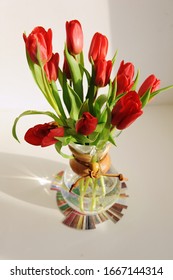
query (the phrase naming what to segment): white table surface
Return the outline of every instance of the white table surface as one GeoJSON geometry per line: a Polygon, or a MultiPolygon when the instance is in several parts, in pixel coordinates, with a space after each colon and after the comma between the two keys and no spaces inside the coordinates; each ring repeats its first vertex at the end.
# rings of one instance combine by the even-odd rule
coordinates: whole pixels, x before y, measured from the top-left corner
{"type": "Polygon", "coordinates": [[[129,196],[128,203],[128,209],[124,212],[124,216],[117,224],[107,221],[97,226],[95,230],[82,231],[69,228],[62,224],[63,215],[58,209],[56,203],[56,192],[50,190],[50,184],[53,175],[67,164],[67,160],[63,159],[58,155],[53,147],[43,148],[31,146],[24,142],[22,138],[25,131],[32,125],[46,121],[43,117],[25,117],[19,124],[19,136],[22,144],[17,143],[11,136],[11,127],[15,117],[20,114],[23,110],[3,109],[0,113],[0,233],[0,259],[119,259],[173,259],[173,136],[173,106],[154,106],[146,107],[143,116],[121,134],[117,141],[117,147],[111,147],[111,156],[113,165],[129,179],[127,183],[129,196]]]}

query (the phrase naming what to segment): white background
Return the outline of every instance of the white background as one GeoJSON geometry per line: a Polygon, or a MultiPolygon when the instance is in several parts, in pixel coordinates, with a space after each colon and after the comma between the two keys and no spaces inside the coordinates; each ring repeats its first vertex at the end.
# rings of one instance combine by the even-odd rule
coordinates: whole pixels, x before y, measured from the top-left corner
{"type": "MultiPolygon", "coordinates": [[[[42,187],[29,181],[27,186],[37,187],[29,193],[23,189],[14,195],[12,182],[5,191],[4,185],[0,185],[0,217],[1,221],[0,238],[0,259],[173,259],[173,245],[172,240],[173,228],[172,209],[173,183],[172,175],[173,157],[173,128],[172,124],[173,114],[173,91],[169,90],[158,97],[145,109],[143,116],[139,119],[121,135],[117,141],[117,148],[112,148],[111,157],[114,165],[129,178],[128,185],[130,197],[128,202],[129,207],[121,221],[115,225],[108,221],[93,231],[82,232],[69,229],[61,224],[62,216],[56,207],[55,194],[47,191],[47,196],[42,194],[42,187]],[[26,196],[30,197],[27,203],[26,196]],[[44,207],[46,203],[51,206],[44,207]]],[[[31,146],[23,141],[23,135],[30,126],[48,121],[48,117],[34,116],[25,117],[19,124],[18,131],[21,145],[12,138],[11,129],[14,119],[23,111],[28,109],[45,110],[49,109],[46,102],[34,82],[26,62],[24,44],[22,37],[24,30],[28,35],[35,26],[40,25],[53,30],[54,50],[62,54],[65,37],[65,20],[77,19],[82,23],[85,39],[86,65],[87,63],[87,51],[93,34],[98,31],[106,35],[110,43],[108,58],[112,57],[116,49],[118,49],[117,69],[122,59],[133,62],[141,71],[141,83],[149,74],[154,73],[161,81],[161,86],[165,86],[173,83],[173,2],[169,0],[160,1],[152,0],[95,1],[89,0],[60,1],[56,0],[43,1],[23,0],[0,0],[0,28],[1,40],[0,63],[0,152],[38,157],[43,159],[39,163],[43,173],[46,169],[49,176],[67,162],[56,153],[53,146],[43,149],[31,146]]],[[[3,166],[2,156],[0,160],[1,178],[4,173],[3,166]]]]}

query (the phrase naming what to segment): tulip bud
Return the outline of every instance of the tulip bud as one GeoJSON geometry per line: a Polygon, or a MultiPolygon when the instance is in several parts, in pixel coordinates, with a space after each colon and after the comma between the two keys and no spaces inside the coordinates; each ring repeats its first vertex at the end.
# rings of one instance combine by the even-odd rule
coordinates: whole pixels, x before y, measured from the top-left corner
{"type": "Polygon", "coordinates": [[[47,32],[43,27],[38,26],[40,27],[33,28],[35,29],[30,33],[28,37],[24,34],[23,33],[23,38],[25,42],[26,48],[27,51],[32,61],[37,64],[43,64],[43,65],[49,61],[52,56],[52,30],[50,29],[49,28],[47,32]]]}
{"type": "Polygon", "coordinates": [[[88,112],[84,112],[81,119],[78,120],[76,124],[76,132],[79,133],[83,134],[84,135],[88,135],[94,132],[96,128],[98,122],[97,118],[93,116],[88,112]]]}
{"type": "Polygon", "coordinates": [[[131,89],[134,83],[132,80],[134,76],[134,65],[131,63],[130,62],[126,63],[125,64],[123,60],[120,65],[119,69],[117,73],[117,92],[116,94],[118,95],[122,93],[127,92],[131,89]]]}
{"type": "Polygon", "coordinates": [[[107,85],[109,83],[111,71],[112,71],[112,61],[101,60],[97,60],[95,63],[95,85],[99,87],[103,87],[107,85]]]}
{"type": "Polygon", "coordinates": [[[91,57],[93,61],[100,60],[105,60],[107,54],[108,48],[108,41],[107,37],[97,32],[98,33],[95,33],[92,39],[89,51],[88,57],[91,62],[91,57]]]}
{"type": "Polygon", "coordinates": [[[45,64],[44,68],[48,81],[51,82],[52,80],[56,81],[58,77],[58,72],[59,58],[59,54],[57,53],[53,54],[52,55],[52,56],[50,60],[45,64]]]}
{"type": "Polygon", "coordinates": [[[153,75],[151,75],[147,78],[146,79],[143,83],[139,89],[138,94],[141,98],[150,88],[150,91],[151,93],[155,91],[159,88],[160,84],[160,80],[159,80],[154,76],[156,75],[151,74],[153,75]]]}
{"type": "Polygon", "coordinates": [[[66,38],[67,46],[68,50],[71,54],[76,55],[81,53],[83,48],[83,33],[82,28],[80,22],[76,20],[73,20],[69,22],[66,22],[66,38]]]}

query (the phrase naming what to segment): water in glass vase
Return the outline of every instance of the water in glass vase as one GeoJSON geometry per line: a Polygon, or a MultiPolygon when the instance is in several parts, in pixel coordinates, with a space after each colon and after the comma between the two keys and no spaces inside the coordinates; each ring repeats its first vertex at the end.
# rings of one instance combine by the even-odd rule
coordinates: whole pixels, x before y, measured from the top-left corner
{"type": "Polygon", "coordinates": [[[73,144],[69,145],[69,147],[73,155],[73,159],[70,160],[70,165],[64,173],[63,178],[63,186],[64,186],[61,190],[61,192],[68,205],[78,212],[90,215],[93,215],[109,208],[115,203],[119,196],[121,187],[121,174],[117,174],[117,172],[111,164],[110,158],[108,154],[110,146],[111,145],[107,145],[101,150],[94,146],[88,146],[73,144]]]}

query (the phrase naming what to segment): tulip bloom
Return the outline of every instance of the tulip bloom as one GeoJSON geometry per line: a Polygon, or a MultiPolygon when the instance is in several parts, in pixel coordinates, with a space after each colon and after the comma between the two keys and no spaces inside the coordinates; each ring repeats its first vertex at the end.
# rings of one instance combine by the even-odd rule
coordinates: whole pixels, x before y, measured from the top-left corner
{"type": "Polygon", "coordinates": [[[59,127],[54,123],[46,123],[44,124],[39,124],[29,129],[26,133],[24,138],[27,143],[34,145],[44,147],[54,144],[58,141],[53,137],[60,137],[64,136],[64,129],[63,127],[59,127]]]}
{"type": "Polygon", "coordinates": [[[103,60],[97,60],[95,63],[95,85],[99,87],[103,87],[107,85],[109,82],[112,69],[112,62],[110,59],[109,61],[103,60]]]}
{"type": "Polygon", "coordinates": [[[112,111],[112,119],[111,121],[112,125],[116,127],[117,129],[122,130],[126,128],[132,124],[138,117],[142,115],[143,111],[141,110],[142,106],[142,104],[137,93],[134,91],[130,91],[121,98],[120,99],[115,105],[112,111]]]}
{"type": "Polygon", "coordinates": [[[37,64],[40,64],[40,61],[43,65],[48,62],[52,56],[52,30],[50,29],[49,28],[47,32],[43,27],[37,26],[39,27],[34,28],[34,30],[30,33],[28,37],[24,34],[23,33],[23,38],[25,42],[26,48],[27,51],[32,61],[37,64]]]}
{"type": "Polygon", "coordinates": [[[155,77],[155,75],[151,74],[153,75],[151,75],[147,78],[146,79],[143,83],[139,89],[138,94],[141,98],[150,88],[151,92],[151,93],[155,91],[159,88],[160,84],[160,80],[155,77]]]}
{"type": "Polygon", "coordinates": [[[57,142],[58,142],[58,140],[54,138],[57,137],[63,137],[64,135],[64,127],[56,127],[58,128],[51,129],[49,133],[43,138],[41,146],[44,147],[54,144],[57,142]]]}
{"type": "Polygon", "coordinates": [[[96,128],[98,122],[97,118],[93,116],[88,112],[84,112],[81,119],[78,120],[76,124],[76,132],[84,135],[88,135],[94,132],[96,128]]]}
{"type": "Polygon", "coordinates": [[[66,22],[66,41],[68,50],[71,54],[76,55],[81,53],[83,48],[83,33],[82,28],[80,22],[76,20],[73,20],[69,22],[66,22]]]}
{"type": "Polygon", "coordinates": [[[134,65],[131,63],[130,62],[126,63],[125,64],[123,60],[120,65],[119,69],[117,73],[117,95],[122,94],[120,93],[128,92],[132,87],[134,83],[132,80],[134,76],[134,65]]]}
{"type": "Polygon", "coordinates": [[[58,73],[59,59],[59,54],[57,53],[53,54],[52,55],[52,56],[50,60],[45,64],[44,68],[48,81],[51,82],[52,80],[56,81],[58,77],[58,73]]]}
{"type": "Polygon", "coordinates": [[[93,61],[100,60],[105,60],[107,54],[108,48],[108,41],[107,37],[97,32],[98,33],[95,33],[92,39],[89,51],[88,57],[91,62],[91,56],[93,61]]]}

